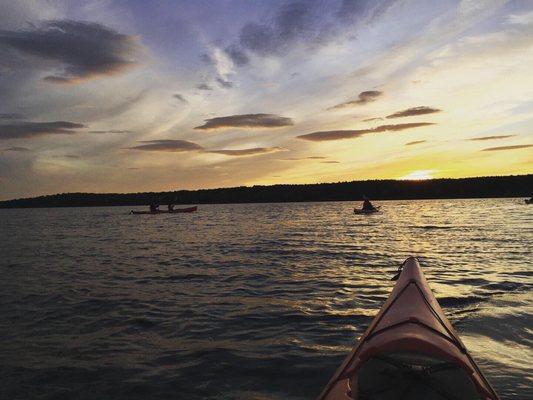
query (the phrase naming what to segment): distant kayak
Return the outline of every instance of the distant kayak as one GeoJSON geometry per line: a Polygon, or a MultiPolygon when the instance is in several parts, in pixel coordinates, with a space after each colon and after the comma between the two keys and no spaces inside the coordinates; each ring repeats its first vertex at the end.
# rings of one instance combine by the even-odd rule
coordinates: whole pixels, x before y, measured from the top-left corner
{"type": "Polygon", "coordinates": [[[317,400],[348,400],[352,399],[393,400],[407,399],[418,400],[446,400],[450,399],[465,400],[498,400],[497,395],[470,355],[445,316],[427,283],[416,258],[410,256],[400,268],[398,280],[389,297],[355,347],[341,365],[317,400]]]}
{"type": "Polygon", "coordinates": [[[170,214],[177,213],[189,213],[196,212],[198,207],[194,206],[192,207],[177,209],[172,210],[174,211],[164,210],[158,210],[154,212],[150,211],[133,211],[135,210],[130,211],[130,214],[140,215],[153,214],[167,214],[172,213],[170,214]]]}
{"type": "Polygon", "coordinates": [[[380,212],[380,210],[379,208],[375,208],[373,209],[368,210],[362,209],[354,209],[354,214],[372,214],[380,212]]]}

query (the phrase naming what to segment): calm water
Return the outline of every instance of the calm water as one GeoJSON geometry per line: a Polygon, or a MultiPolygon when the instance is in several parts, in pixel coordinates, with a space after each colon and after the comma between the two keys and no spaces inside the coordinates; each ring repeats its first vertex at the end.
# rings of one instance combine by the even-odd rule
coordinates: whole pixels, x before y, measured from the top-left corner
{"type": "Polygon", "coordinates": [[[353,216],[351,203],[200,205],[198,213],[188,215],[128,216],[128,208],[0,210],[0,399],[313,399],[320,391],[391,291],[393,270],[410,254],[418,255],[431,286],[446,313],[503,399],[533,399],[532,241],[533,237],[533,206],[526,206],[517,199],[414,201],[380,202],[385,211],[381,215],[353,216]]]}

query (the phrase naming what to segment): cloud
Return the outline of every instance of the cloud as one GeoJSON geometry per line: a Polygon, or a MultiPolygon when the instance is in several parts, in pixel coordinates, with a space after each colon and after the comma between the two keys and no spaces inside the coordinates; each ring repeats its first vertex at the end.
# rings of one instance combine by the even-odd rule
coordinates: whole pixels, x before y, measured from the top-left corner
{"type": "Polygon", "coordinates": [[[278,56],[289,52],[291,48],[298,45],[308,47],[322,46],[343,35],[349,37],[349,32],[355,29],[362,18],[374,19],[385,11],[392,2],[390,0],[376,1],[345,0],[336,4],[329,2],[325,4],[319,1],[303,0],[285,2],[275,10],[272,16],[262,16],[261,22],[247,22],[240,30],[238,41],[227,47],[225,51],[235,64],[239,66],[248,64],[249,60],[247,53],[253,53],[259,56],[278,56]]]}
{"type": "Polygon", "coordinates": [[[384,93],[380,91],[363,91],[358,95],[358,99],[338,104],[329,109],[337,109],[356,106],[364,105],[371,102],[376,101],[378,97],[379,97],[384,93]]]}
{"type": "Polygon", "coordinates": [[[330,161],[321,161],[321,163],[328,164],[336,164],[341,162],[332,160],[330,161]]]}
{"type": "Polygon", "coordinates": [[[287,150],[280,147],[259,147],[257,148],[253,148],[234,150],[215,150],[205,151],[209,153],[221,154],[229,156],[246,156],[271,153],[276,152],[283,151],[287,150]]]}
{"type": "Polygon", "coordinates": [[[78,133],[77,129],[86,127],[85,125],[77,123],[65,121],[55,121],[53,122],[25,122],[5,124],[0,124],[0,140],[7,139],[22,139],[54,134],[71,134],[78,133]]]}
{"type": "Polygon", "coordinates": [[[188,102],[183,95],[179,94],[175,94],[171,97],[175,98],[184,103],[188,103],[188,102]]]}
{"type": "Polygon", "coordinates": [[[498,151],[507,150],[522,149],[526,148],[533,147],[533,144],[528,144],[524,145],[517,145],[505,146],[493,147],[482,149],[482,151],[498,151]]]}
{"type": "Polygon", "coordinates": [[[60,83],[74,83],[100,76],[107,76],[119,73],[136,64],[132,59],[135,55],[139,47],[136,37],[122,34],[100,24],[68,20],[58,20],[44,23],[40,26],[18,31],[0,30],[0,45],[3,44],[22,52],[41,58],[54,61],[64,66],[61,72],[44,78],[47,82],[60,83]]]}
{"type": "Polygon", "coordinates": [[[209,85],[205,83],[201,83],[196,85],[196,88],[200,90],[209,91],[213,90],[213,88],[209,85]]]}
{"type": "Polygon", "coordinates": [[[15,147],[11,147],[3,149],[3,151],[24,152],[29,152],[31,151],[29,148],[17,146],[13,146],[15,147]]]}
{"type": "Polygon", "coordinates": [[[468,139],[468,140],[473,141],[481,141],[497,139],[503,139],[516,136],[517,135],[493,135],[495,136],[491,136],[477,137],[468,139]]]}
{"type": "Polygon", "coordinates": [[[382,125],[372,129],[354,130],[321,131],[297,136],[297,138],[312,141],[321,141],[338,140],[355,138],[370,133],[377,133],[391,131],[399,131],[419,127],[434,125],[434,123],[422,122],[418,123],[411,123],[387,125],[382,125]]]}
{"type": "Polygon", "coordinates": [[[0,120],[4,119],[5,120],[19,119],[23,119],[24,117],[23,115],[16,113],[0,113],[0,120]]]}
{"type": "Polygon", "coordinates": [[[405,146],[408,146],[424,143],[428,141],[424,140],[416,140],[418,141],[413,141],[406,143],[405,142],[405,146]]]}
{"type": "Polygon", "coordinates": [[[443,111],[439,109],[426,106],[419,106],[396,112],[385,117],[389,119],[394,118],[405,117],[421,115],[435,113],[443,111]]]}
{"type": "Polygon", "coordinates": [[[240,49],[237,45],[233,45],[226,47],[224,50],[227,56],[229,56],[232,61],[238,66],[242,66],[248,64],[249,62],[249,58],[244,51],[240,49]]]}
{"type": "Polygon", "coordinates": [[[284,117],[273,114],[245,114],[243,115],[236,115],[206,119],[203,125],[195,127],[194,129],[207,130],[225,128],[274,128],[294,125],[291,118],[284,117]]]}
{"type": "Polygon", "coordinates": [[[374,121],[383,120],[383,118],[379,117],[374,117],[372,118],[368,118],[363,120],[363,122],[370,122],[374,121]]]}
{"type": "Polygon", "coordinates": [[[296,158],[292,158],[278,159],[281,161],[298,161],[311,159],[312,160],[327,159],[327,157],[321,156],[309,156],[307,157],[296,158]]]}
{"type": "Polygon", "coordinates": [[[235,87],[234,86],[233,82],[227,81],[219,77],[217,77],[216,80],[219,84],[222,87],[227,89],[231,88],[235,87]]]}
{"type": "Polygon", "coordinates": [[[132,150],[148,151],[171,152],[183,152],[196,151],[203,150],[203,147],[195,143],[189,141],[183,140],[172,140],[169,139],[165,140],[156,140],[140,141],[140,143],[146,143],[144,144],[128,148],[132,150]]]}
{"type": "Polygon", "coordinates": [[[88,133],[99,134],[111,133],[122,134],[128,134],[133,133],[133,131],[127,130],[93,130],[88,132],[88,133]]]}

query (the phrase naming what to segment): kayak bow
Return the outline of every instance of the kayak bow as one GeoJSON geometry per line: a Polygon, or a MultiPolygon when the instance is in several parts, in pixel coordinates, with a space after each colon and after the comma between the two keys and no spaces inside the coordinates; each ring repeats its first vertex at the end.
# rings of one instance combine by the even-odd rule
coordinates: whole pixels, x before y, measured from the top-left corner
{"type": "Polygon", "coordinates": [[[352,351],[341,365],[317,400],[394,400],[399,399],[442,400],[498,400],[497,395],[468,352],[444,314],[427,283],[416,258],[410,256],[400,268],[398,280],[386,302],[352,351]]]}

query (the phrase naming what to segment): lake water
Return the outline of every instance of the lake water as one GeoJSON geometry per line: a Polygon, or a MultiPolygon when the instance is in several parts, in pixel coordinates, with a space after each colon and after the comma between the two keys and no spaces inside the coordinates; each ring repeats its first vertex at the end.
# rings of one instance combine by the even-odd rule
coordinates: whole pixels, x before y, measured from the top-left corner
{"type": "Polygon", "coordinates": [[[389,280],[398,266],[408,255],[419,255],[424,272],[443,309],[502,399],[533,399],[532,243],[533,239],[533,206],[527,206],[519,199],[478,200],[381,201],[384,213],[368,216],[352,214],[353,204],[344,202],[284,204],[200,205],[197,214],[128,216],[129,207],[97,208],[0,210],[0,399],[255,399],[312,399],[319,393],[387,297],[394,283],[389,280]]]}

